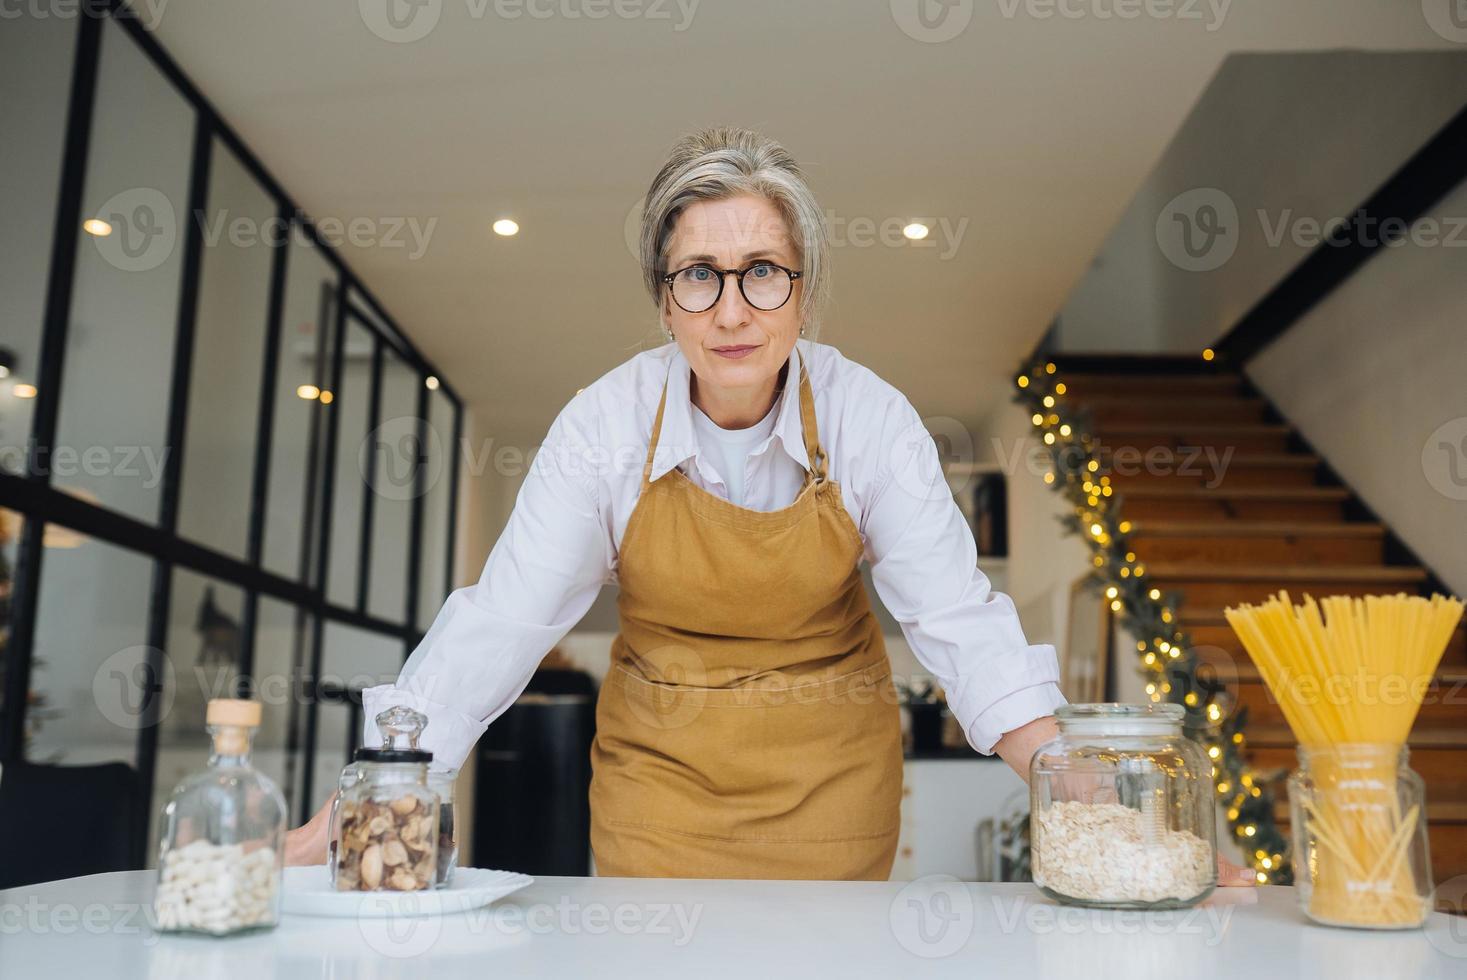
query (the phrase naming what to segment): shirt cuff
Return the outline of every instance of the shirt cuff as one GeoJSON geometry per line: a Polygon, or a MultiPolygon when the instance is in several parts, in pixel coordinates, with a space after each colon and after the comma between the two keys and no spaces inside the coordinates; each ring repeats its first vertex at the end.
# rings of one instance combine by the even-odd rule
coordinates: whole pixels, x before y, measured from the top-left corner
{"type": "Polygon", "coordinates": [[[382,741],[374,720],[380,712],[394,706],[406,706],[423,714],[429,719],[419,740],[419,747],[433,753],[433,766],[459,769],[477,741],[487,728],[487,724],[452,708],[432,701],[391,685],[380,685],[362,690],[364,721],[363,746],[378,747],[382,741]]]}
{"type": "Polygon", "coordinates": [[[1056,683],[1047,682],[1013,692],[996,701],[983,711],[970,725],[967,732],[968,741],[980,754],[991,755],[1003,735],[1038,719],[1052,715],[1056,709],[1067,702],[1056,683]]]}

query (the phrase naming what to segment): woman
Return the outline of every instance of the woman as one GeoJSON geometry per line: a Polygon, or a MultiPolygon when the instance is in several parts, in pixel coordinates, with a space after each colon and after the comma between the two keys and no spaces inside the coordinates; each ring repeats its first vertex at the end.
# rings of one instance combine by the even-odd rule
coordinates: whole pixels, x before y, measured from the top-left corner
{"type": "MultiPolygon", "coordinates": [[[[860,559],[869,559],[876,587],[922,664],[939,680],[970,743],[1025,775],[1032,752],[1056,733],[1052,710],[1062,702],[1053,647],[1027,644],[1008,597],[994,592],[977,566],[973,537],[949,493],[934,447],[907,399],[868,370],[813,340],[830,273],[823,215],[795,162],[779,144],[744,129],[711,129],[680,140],[651,185],[643,216],[640,260],[669,344],[634,357],[577,395],[556,419],[478,584],[454,592],[395,683],[364,692],[366,718],[393,704],[411,705],[430,717],[423,741],[446,765],[459,766],[487,725],[515,700],[543,655],[579,620],[607,581],[619,583],[620,630],[598,701],[591,793],[593,851],[599,874],[637,876],[886,879],[896,850],[902,770],[898,715],[884,643],[858,573],[860,559]]],[[[324,859],[325,809],[289,841],[292,861],[324,859]]]]}

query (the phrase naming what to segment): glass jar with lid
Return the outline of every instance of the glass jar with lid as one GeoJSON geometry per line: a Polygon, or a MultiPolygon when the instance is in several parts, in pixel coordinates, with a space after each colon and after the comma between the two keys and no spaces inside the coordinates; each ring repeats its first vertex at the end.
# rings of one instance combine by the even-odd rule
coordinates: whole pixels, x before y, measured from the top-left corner
{"type": "Polygon", "coordinates": [[[455,820],[455,787],[459,770],[436,764],[429,765],[428,784],[438,797],[439,803],[437,866],[434,888],[445,888],[451,884],[457,861],[458,853],[455,820]]]}
{"type": "Polygon", "coordinates": [[[418,735],[427,722],[424,716],[405,707],[379,714],[378,723],[385,739],[381,748],[358,748],[350,774],[344,771],[332,817],[331,875],[334,887],[340,891],[416,891],[434,887],[438,877],[439,801],[427,775],[433,754],[416,747],[418,735]]]}
{"type": "MultiPolygon", "coordinates": [[[[459,770],[430,762],[427,783],[439,798],[438,845],[434,888],[445,888],[451,884],[458,854],[455,820],[455,788],[459,770]]],[[[403,729],[409,749],[419,749],[418,740],[426,721],[421,714],[404,707],[396,706],[382,711],[374,717],[374,723],[382,737],[383,744],[387,744],[389,730],[403,729]]],[[[335,826],[342,797],[347,789],[360,779],[362,771],[360,763],[353,761],[344,768],[339,778],[337,795],[332,805],[331,826],[335,826]]],[[[328,863],[335,864],[337,840],[333,837],[328,844],[328,863]]]]}
{"type": "Polygon", "coordinates": [[[208,702],[205,722],[213,742],[207,768],[180,782],[163,810],[163,826],[159,844],[159,873],[154,906],[158,930],[222,935],[272,927],[278,924],[286,826],[286,804],[275,782],[251,766],[252,739],[261,722],[261,704],[249,700],[217,699],[208,702]]]}
{"type": "Polygon", "coordinates": [[[1212,893],[1217,881],[1214,797],[1211,762],[1203,748],[1182,731],[1183,709],[1180,705],[1076,704],[1057,709],[1058,737],[1037,750],[1030,765],[1030,831],[1033,880],[1045,894],[1067,904],[1116,908],[1159,909],[1189,907],[1212,893]]]}

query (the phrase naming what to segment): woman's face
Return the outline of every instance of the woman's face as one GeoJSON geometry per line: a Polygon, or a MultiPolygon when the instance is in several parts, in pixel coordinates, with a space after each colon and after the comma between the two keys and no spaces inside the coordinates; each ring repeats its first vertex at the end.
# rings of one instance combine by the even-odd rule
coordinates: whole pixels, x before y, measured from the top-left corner
{"type": "MultiPolygon", "coordinates": [[[[700,384],[726,390],[761,389],[770,384],[787,361],[800,332],[800,304],[802,281],[796,278],[789,300],[770,312],[753,307],[745,299],[734,277],[728,276],[716,305],[702,313],[688,313],[673,301],[670,288],[663,288],[663,317],[700,384]]],[[[699,263],[719,269],[744,269],[761,259],[792,270],[800,269],[800,258],[781,214],[769,201],[751,195],[716,201],[695,202],[680,214],[667,245],[667,272],[676,272],[699,263]]]]}

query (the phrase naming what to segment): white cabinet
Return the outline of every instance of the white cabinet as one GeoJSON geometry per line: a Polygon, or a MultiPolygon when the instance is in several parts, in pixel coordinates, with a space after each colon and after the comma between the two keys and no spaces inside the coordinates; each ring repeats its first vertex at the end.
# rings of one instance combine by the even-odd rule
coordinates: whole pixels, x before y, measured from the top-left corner
{"type": "Polygon", "coordinates": [[[979,880],[980,867],[998,868],[997,855],[991,854],[986,862],[979,862],[979,830],[984,821],[991,821],[991,839],[996,843],[1002,822],[1028,810],[1028,790],[1023,780],[998,758],[970,756],[950,759],[908,759],[905,763],[898,852],[891,876],[892,880],[910,880],[933,874],[948,874],[965,881],[979,880]]]}

